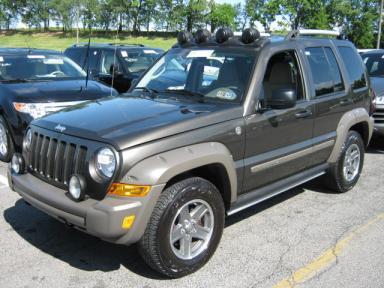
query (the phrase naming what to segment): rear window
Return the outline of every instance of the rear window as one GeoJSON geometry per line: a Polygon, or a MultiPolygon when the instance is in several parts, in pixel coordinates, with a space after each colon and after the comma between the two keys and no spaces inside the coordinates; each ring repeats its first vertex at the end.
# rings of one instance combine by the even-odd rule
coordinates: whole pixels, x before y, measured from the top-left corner
{"type": "Polygon", "coordinates": [[[353,89],[357,89],[366,87],[367,85],[364,68],[361,58],[352,48],[344,46],[339,46],[338,48],[342,58],[344,62],[347,69],[348,74],[352,82],[352,85],[353,89]]]}
{"type": "Polygon", "coordinates": [[[344,89],[344,85],[341,76],[340,70],[337,62],[332,50],[330,48],[316,47],[312,47],[310,48],[306,48],[305,53],[309,62],[315,86],[316,97],[340,91],[344,89]]]}

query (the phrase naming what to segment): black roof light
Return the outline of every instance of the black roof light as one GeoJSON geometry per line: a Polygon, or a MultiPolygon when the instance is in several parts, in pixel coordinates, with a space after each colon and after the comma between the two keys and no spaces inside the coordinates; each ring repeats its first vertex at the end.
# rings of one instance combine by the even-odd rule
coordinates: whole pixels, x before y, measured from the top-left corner
{"type": "Polygon", "coordinates": [[[260,32],[256,29],[250,28],[248,28],[244,30],[241,37],[241,41],[245,44],[250,44],[256,41],[260,36],[260,32]]]}
{"type": "Polygon", "coordinates": [[[186,31],[182,31],[181,33],[180,31],[177,37],[177,38],[179,45],[184,45],[191,42],[193,38],[193,36],[190,32],[186,31]]]}
{"type": "Polygon", "coordinates": [[[225,42],[234,35],[231,29],[227,28],[220,28],[216,33],[216,41],[219,43],[223,43],[225,42]]]}
{"type": "Polygon", "coordinates": [[[199,29],[201,30],[197,30],[195,34],[195,42],[198,44],[202,43],[207,42],[210,37],[211,37],[211,33],[208,30],[204,29],[199,29]]]}

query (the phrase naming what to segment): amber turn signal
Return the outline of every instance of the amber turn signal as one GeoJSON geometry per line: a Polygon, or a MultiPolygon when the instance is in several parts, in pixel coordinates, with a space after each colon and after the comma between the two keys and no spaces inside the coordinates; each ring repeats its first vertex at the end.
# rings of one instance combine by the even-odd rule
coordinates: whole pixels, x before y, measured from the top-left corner
{"type": "Polygon", "coordinates": [[[110,188],[108,192],[108,195],[120,196],[129,197],[142,197],[146,196],[149,192],[151,188],[151,186],[139,185],[135,185],[120,183],[113,183],[110,188]]]}

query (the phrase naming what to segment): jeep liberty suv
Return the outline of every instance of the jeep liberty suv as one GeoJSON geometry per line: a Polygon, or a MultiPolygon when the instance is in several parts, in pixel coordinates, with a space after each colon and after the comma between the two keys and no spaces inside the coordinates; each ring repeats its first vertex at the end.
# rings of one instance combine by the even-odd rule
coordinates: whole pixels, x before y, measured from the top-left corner
{"type": "Polygon", "coordinates": [[[149,69],[131,89],[129,94],[82,104],[33,121],[26,133],[22,154],[15,154],[9,169],[10,187],[32,205],[70,226],[110,242],[127,245],[137,243],[141,254],[150,267],[169,277],[180,277],[198,270],[209,260],[218,246],[223,232],[225,217],[317,177],[324,176],[324,182],[336,192],[345,192],[353,188],[359,178],[363,165],[365,148],[369,143],[373,129],[373,121],[369,113],[372,103],[368,79],[363,62],[352,44],[344,40],[301,37],[297,30],[286,37],[260,37],[258,30],[246,29],[241,37],[235,37],[229,29],[221,29],[213,36],[203,30],[198,31],[194,38],[188,32],[179,33],[177,44],[149,69]]]}

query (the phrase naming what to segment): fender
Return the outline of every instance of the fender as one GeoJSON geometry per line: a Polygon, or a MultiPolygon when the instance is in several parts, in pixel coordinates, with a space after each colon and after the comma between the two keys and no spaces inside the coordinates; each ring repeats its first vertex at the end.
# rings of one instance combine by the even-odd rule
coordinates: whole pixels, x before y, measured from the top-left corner
{"type": "Polygon", "coordinates": [[[235,165],[231,153],[223,144],[216,142],[209,142],[207,143],[202,143],[179,148],[158,154],[142,160],[129,170],[127,174],[122,178],[122,182],[133,184],[150,185],[152,186],[165,184],[174,177],[189,170],[210,164],[220,164],[224,166],[228,175],[230,183],[231,203],[237,200],[237,177],[235,165]]]}
{"type": "Polygon", "coordinates": [[[369,128],[368,143],[371,138],[373,133],[374,121],[372,117],[371,118],[365,108],[358,108],[348,112],[344,114],[339,123],[336,131],[337,135],[336,141],[334,147],[330,156],[327,163],[335,163],[339,156],[340,151],[349,131],[351,127],[359,123],[367,123],[369,128]]]}

